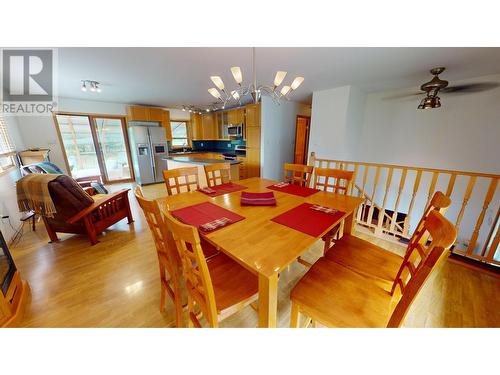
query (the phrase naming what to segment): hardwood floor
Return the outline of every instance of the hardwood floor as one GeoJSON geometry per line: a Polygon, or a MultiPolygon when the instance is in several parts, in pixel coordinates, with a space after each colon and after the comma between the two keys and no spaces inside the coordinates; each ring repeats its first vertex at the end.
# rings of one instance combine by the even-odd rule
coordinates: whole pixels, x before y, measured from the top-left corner
{"type": "MultiPolygon", "coordinates": [[[[10,250],[22,275],[30,284],[32,292],[31,304],[27,309],[22,325],[26,327],[170,327],[174,325],[174,304],[168,299],[165,312],[160,314],[159,305],[160,291],[157,258],[153,242],[145,221],[135,199],[129,195],[135,222],[129,226],[124,219],[98,237],[100,243],[90,248],[87,237],[75,235],[61,235],[61,242],[48,244],[48,237],[41,222],[37,223],[37,232],[31,232],[27,224],[21,241],[10,250]]],[[[434,276],[424,288],[411,309],[404,323],[404,327],[500,327],[500,277],[448,260],[440,272],[434,276]]],[[[290,312],[289,292],[296,282],[306,271],[305,266],[295,263],[279,276],[278,327],[288,327],[290,312]]],[[[257,312],[250,306],[222,322],[221,327],[256,327],[258,322],[257,312]]],[[[145,196],[151,198],[167,195],[163,184],[144,187],[145,196]]],[[[318,242],[303,256],[305,260],[312,262],[322,254],[322,242],[318,242]]],[[[396,252],[402,251],[399,246],[358,233],[362,237],[396,252]]],[[[124,185],[114,185],[111,190],[116,191],[124,185]]]]}

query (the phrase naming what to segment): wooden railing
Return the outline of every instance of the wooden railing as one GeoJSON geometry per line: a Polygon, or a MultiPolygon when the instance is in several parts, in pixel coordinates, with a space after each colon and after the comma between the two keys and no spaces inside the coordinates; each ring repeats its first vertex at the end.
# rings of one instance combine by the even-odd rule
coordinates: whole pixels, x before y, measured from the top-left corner
{"type": "Polygon", "coordinates": [[[500,237],[500,189],[498,185],[500,175],[439,169],[338,160],[320,159],[312,151],[309,164],[315,167],[351,170],[355,173],[348,190],[349,194],[365,198],[365,202],[359,208],[356,219],[357,224],[369,229],[376,236],[387,239],[409,239],[414,229],[435,191],[441,190],[452,199],[452,204],[445,215],[454,223],[459,234],[452,252],[489,263],[500,265],[500,251],[499,247],[500,237]]]}

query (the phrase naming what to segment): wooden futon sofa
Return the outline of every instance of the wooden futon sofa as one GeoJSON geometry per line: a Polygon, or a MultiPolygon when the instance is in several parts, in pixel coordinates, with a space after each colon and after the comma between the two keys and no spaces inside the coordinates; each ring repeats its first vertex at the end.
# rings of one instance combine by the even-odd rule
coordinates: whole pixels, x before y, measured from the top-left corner
{"type": "Polygon", "coordinates": [[[53,217],[42,217],[51,241],[58,241],[57,232],[68,233],[83,234],[87,235],[90,241],[91,245],[98,243],[97,235],[110,226],[127,217],[129,224],[133,222],[133,218],[131,212],[128,197],[128,191],[131,189],[124,189],[112,194],[100,194],[92,196],[86,193],[78,183],[72,178],[65,175],[61,175],[49,183],[49,192],[56,208],[56,212],[53,217]]]}

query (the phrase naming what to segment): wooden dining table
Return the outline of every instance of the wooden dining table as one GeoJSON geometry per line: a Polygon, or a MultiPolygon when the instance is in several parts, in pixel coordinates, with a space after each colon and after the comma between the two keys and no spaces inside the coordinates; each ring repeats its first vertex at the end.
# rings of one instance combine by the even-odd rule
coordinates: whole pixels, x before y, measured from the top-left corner
{"type": "MultiPolygon", "coordinates": [[[[344,220],[344,233],[351,233],[355,222],[354,215],[359,205],[363,202],[361,198],[321,191],[306,197],[302,197],[281,192],[274,191],[277,202],[277,206],[244,206],[240,204],[241,191],[226,194],[215,197],[211,197],[197,191],[193,191],[156,199],[162,210],[173,210],[208,201],[245,217],[245,219],[203,236],[221,251],[258,276],[259,298],[258,310],[259,316],[259,327],[277,327],[278,277],[279,273],[304,253],[319,239],[331,229],[344,220]],[[334,208],[345,213],[318,237],[314,237],[283,225],[271,221],[271,219],[305,202],[334,208]]],[[[260,178],[250,178],[236,182],[247,187],[246,192],[268,192],[267,186],[277,183],[276,181],[260,178]]]]}

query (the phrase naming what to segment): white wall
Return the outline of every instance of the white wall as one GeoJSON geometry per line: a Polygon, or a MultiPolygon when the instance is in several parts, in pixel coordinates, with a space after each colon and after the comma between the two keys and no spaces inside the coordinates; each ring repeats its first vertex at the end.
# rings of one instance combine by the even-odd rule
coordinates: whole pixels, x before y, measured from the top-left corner
{"type": "MultiPolygon", "coordinates": [[[[9,219],[4,219],[0,220],[0,229],[3,234],[6,241],[9,242],[15,231],[11,228],[17,229],[20,225],[19,219],[20,217],[18,210],[16,195],[15,183],[20,177],[18,168],[0,176],[0,216],[9,216],[9,219]]],[[[5,117],[4,119],[7,125],[8,132],[15,146],[16,150],[22,150],[24,146],[18,127],[17,119],[14,117],[5,117]]]]}
{"type": "Polygon", "coordinates": [[[283,166],[285,162],[293,163],[294,159],[296,116],[299,115],[310,116],[310,109],[308,105],[292,102],[284,102],[279,105],[275,104],[271,98],[263,95],[261,107],[261,177],[277,180],[281,180],[283,176],[283,166]]]}
{"type": "Polygon", "coordinates": [[[345,86],[332,89],[314,92],[313,97],[310,135],[309,146],[309,152],[315,151],[318,157],[332,159],[348,159],[352,157],[353,148],[351,144],[355,137],[354,133],[358,134],[360,126],[354,122],[360,120],[356,114],[359,110],[354,105],[361,105],[363,96],[361,92],[357,89],[352,95],[353,99],[352,103],[350,102],[352,86],[345,86]]]}

